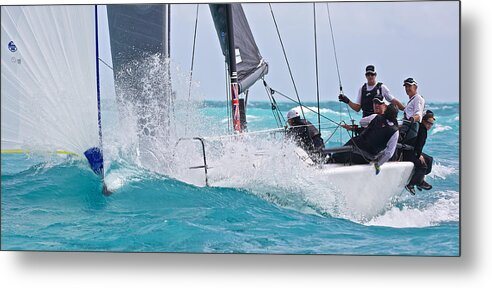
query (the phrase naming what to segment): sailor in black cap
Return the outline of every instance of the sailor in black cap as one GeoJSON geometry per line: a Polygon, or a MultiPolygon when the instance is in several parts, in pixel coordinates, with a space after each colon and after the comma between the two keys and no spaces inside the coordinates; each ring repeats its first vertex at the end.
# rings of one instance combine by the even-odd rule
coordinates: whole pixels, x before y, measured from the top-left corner
{"type": "Polygon", "coordinates": [[[372,119],[369,124],[360,135],[349,140],[345,145],[346,146],[350,145],[354,147],[354,151],[350,152],[344,152],[334,153],[331,158],[331,161],[335,163],[346,163],[350,162],[356,164],[363,164],[373,162],[377,175],[380,171],[380,166],[389,160],[390,160],[396,149],[397,143],[399,136],[397,120],[398,110],[394,104],[389,104],[383,115],[373,114],[371,115],[372,119]]]}
{"type": "Polygon", "coordinates": [[[373,109],[374,113],[368,116],[364,117],[359,121],[360,127],[356,125],[351,125],[343,124],[340,126],[350,131],[354,131],[356,135],[360,134],[364,128],[368,126],[371,121],[373,120],[375,115],[382,115],[386,112],[387,104],[384,99],[382,95],[376,95],[373,99],[372,104],[373,102],[373,109]]]}
{"type": "Polygon", "coordinates": [[[362,109],[363,113],[363,117],[369,116],[374,113],[372,103],[373,98],[379,95],[383,97],[387,101],[392,104],[398,107],[398,109],[402,110],[405,108],[401,102],[398,99],[391,95],[389,90],[386,85],[380,82],[377,82],[376,79],[377,74],[374,65],[367,65],[365,75],[367,81],[359,90],[358,95],[355,102],[350,101],[348,97],[342,94],[339,95],[339,101],[343,102],[349,105],[354,111],[358,112],[362,109]]]}

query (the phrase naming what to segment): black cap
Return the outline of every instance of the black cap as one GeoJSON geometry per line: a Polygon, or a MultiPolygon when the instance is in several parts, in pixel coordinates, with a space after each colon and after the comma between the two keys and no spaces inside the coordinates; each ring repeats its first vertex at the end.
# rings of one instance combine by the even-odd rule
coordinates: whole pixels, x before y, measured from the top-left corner
{"type": "Polygon", "coordinates": [[[373,100],[373,103],[383,104],[385,103],[382,95],[377,95],[373,98],[372,102],[373,100]]]}
{"type": "Polygon", "coordinates": [[[417,85],[417,83],[414,78],[408,78],[404,80],[403,86],[408,85],[417,85]]]}
{"type": "Polygon", "coordinates": [[[375,66],[373,65],[368,65],[366,68],[366,72],[364,73],[369,74],[376,74],[375,66]]]}

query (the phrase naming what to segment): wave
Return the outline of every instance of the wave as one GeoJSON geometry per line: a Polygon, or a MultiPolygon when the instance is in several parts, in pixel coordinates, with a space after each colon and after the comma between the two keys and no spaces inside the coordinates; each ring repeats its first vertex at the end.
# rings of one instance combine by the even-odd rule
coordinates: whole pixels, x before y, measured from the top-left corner
{"type": "MultiPolygon", "coordinates": [[[[320,108],[320,113],[323,114],[332,114],[344,116],[347,116],[347,114],[343,112],[339,112],[331,109],[329,108],[320,108]]],[[[308,114],[317,113],[318,109],[318,107],[316,106],[308,106],[303,109],[305,114],[308,114]]],[[[293,109],[298,109],[296,110],[300,111],[300,106],[298,106],[293,109]]]]}
{"type": "Polygon", "coordinates": [[[447,176],[453,174],[454,174],[457,172],[455,168],[442,165],[438,163],[434,163],[432,167],[432,172],[427,176],[434,179],[437,178],[446,179],[447,176]]]}
{"type": "Polygon", "coordinates": [[[445,126],[437,124],[432,131],[431,135],[432,134],[433,135],[437,133],[443,132],[448,130],[452,130],[452,127],[448,126],[445,126]]]}
{"type": "Polygon", "coordinates": [[[435,226],[445,222],[452,222],[459,221],[459,193],[455,191],[446,190],[448,191],[440,191],[436,192],[438,195],[438,200],[422,208],[408,207],[406,206],[401,208],[395,207],[383,214],[364,224],[368,226],[384,226],[398,228],[413,228],[435,226]]]}

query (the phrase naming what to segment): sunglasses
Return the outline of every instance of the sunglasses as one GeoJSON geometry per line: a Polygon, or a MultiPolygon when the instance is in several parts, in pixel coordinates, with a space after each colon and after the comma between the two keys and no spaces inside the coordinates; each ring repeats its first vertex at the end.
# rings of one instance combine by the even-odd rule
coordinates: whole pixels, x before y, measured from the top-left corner
{"type": "Polygon", "coordinates": [[[365,76],[368,77],[372,76],[376,76],[376,74],[368,73],[366,73],[365,76]]]}

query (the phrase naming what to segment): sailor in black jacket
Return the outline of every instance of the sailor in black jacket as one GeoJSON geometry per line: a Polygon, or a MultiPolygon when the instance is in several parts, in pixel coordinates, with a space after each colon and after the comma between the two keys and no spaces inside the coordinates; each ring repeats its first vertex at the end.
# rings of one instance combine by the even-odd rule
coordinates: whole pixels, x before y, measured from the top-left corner
{"type": "Polygon", "coordinates": [[[407,150],[403,151],[403,161],[410,161],[414,163],[415,168],[414,173],[409,183],[405,188],[412,194],[415,194],[414,186],[417,185],[418,190],[429,190],[433,187],[424,180],[425,176],[431,172],[433,159],[432,157],[422,152],[427,138],[427,131],[431,129],[435,121],[434,114],[429,109],[423,117],[419,127],[417,137],[413,138],[415,139],[413,143],[409,143],[415,148],[412,150],[407,150]]]}
{"type": "Polygon", "coordinates": [[[348,141],[344,146],[354,146],[354,152],[344,152],[334,153],[331,158],[331,161],[337,163],[346,163],[363,164],[373,162],[376,169],[376,174],[378,174],[381,166],[391,158],[395,151],[399,134],[397,124],[398,109],[395,105],[390,104],[383,115],[374,114],[367,117],[372,117],[373,119],[360,135],[353,138],[348,141]]]}
{"type": "Polygon", "coordinates": [[[287,131],[286,136],[294,140],[297,145],[302,148],[313,158],[313,156],[320,156],[318,152],[324,148],[324,142],[321,136],[321,134],[312,123],[305,119],[301,119],[299,112],[294,108],[287,113],[287,117],[290,127],[287,131]]]}

